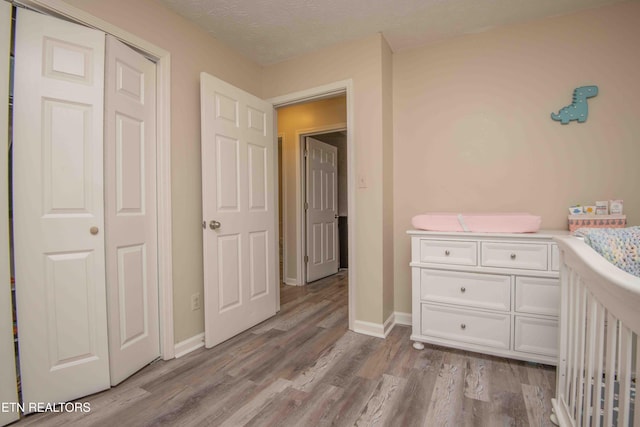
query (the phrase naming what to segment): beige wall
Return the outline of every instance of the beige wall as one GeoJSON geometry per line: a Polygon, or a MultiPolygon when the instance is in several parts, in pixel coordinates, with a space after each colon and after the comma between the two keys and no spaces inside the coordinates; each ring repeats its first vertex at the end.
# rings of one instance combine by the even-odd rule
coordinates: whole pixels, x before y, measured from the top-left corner
{"type": "Polygon", "coordinates": [[[171,53],[171,93],[172,111],[171,126],[172,150],[172,166],[173,264],[175,341],[179,342],[204,331],[204,310],[190,311],[190,298],[193,293],[203,292],[202,227],[200,136],[200,121],[199,72],[205,71],[256,95],[260,95],[261,68],[218,42],[202,30],[153,0],[65,0],[66,2],[155,44],[171,53]]]}
{"type": "Polygon", "coordinates": [[[382,72],[384,41],[381,35],[375,35],[361,40],[345,43],[270,66],[264,68],[263,95],[267,98],[278,96],[345,79],[352,79],[354,111],[352,132],[356,163],[356,175],[366,181],[366,188],[357,188],[355,192],[356,216],[351,223],[355,228],[356,274],[356,319],[376,323],[383,323],[383,287],[384,283],[383,238],[381,231],[384,227],[383,206],[383,183],[385,179],[392,180],[391,176],[385,177],[383,166],[383,124],[384,120],[382,72]]]}
{"type": "Polygon", "coordinates": [[[284,107],[277,110],[278,120],[278,135],[283,137],[282,147],[283,201],[283,217],[285,256],[283,277],[286,283],[293,284],[301,284],[302,277],[297,267],[296,254],[298,250],[298,238],[296,228],[299,220],[296,208],[301,202],[301,187],[296,175],[296,169],[300,159],[299,142],[299,134],[324,129],[346,126],[346,96],[332,98],[303,104],[284,107]]]}
{"type": "Polygon", "coordinates": [[[543,217],[543,228],[566,228],[567,207],[573,204],[590,204],[597,200],[623,199],[630,225],[640,224],[640,199],[638,195],[640,148],[640,91],[638,43],[640,39],[640,2],[628,2],[584,12],[471,35],[394,55],[394,112],[395,306],[397,311],[410,312],[409,238],[405,234],[412,216],[426,211],[527,211],[543,217]],[[550,119],[550,113],[570,104],[573,88],[587,84],[599,85],[599,95],[589,101],[589,117],[587,123],[563,125],[550,119]]]}

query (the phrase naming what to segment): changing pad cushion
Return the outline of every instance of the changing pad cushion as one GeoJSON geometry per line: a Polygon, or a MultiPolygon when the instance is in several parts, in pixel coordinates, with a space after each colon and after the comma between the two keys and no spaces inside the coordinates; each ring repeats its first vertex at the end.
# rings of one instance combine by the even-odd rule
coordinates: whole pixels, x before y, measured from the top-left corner
{"type": "Polygon", "coordinates": [[[491,232],[518,233],[537,232],[541,224],[541,217],[525,213],[428,213],[419,215],[413,217],[412,224],[414,228],[431,231],[456,232],[468,231],[473,232],[491,232]]]}
{"type": "Polygon", "coordinates": [[[584,237],[584,241],[606,259],[622,270],[634,275],[640,277],[640,226],[625,228],[581,228],[575,231],[575,235],[584,237]]]}

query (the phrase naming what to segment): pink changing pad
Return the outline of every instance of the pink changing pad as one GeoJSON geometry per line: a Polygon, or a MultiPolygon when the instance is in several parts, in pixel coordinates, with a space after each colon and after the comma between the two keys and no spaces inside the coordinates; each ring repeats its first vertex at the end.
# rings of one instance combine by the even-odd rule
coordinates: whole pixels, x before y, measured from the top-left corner
{"type": "Polygon", "coordinates": [[[541,224],[541,217],[525,213],[428,213],[412,217],[412,224],[414,228],[431,231],[456,232],[468,231],[473,232],[488,232],[521,233],[537,232],[541,224]]]}

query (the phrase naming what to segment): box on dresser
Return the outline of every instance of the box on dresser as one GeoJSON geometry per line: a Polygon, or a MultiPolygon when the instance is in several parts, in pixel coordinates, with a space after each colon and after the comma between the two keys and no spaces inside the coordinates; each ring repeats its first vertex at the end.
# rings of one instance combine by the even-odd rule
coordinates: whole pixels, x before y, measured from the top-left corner
{"type": "Polygon", "coordinates": [[[559,305],[559,267],[558,250],[551,237],[569,233],[563,230],[516,234],[503,233],[439,232],[410,230],[411,242],[412,296],[412,339],[417,350],[423,348],[423,342],[511,358],[555,365],[557,353],[557,329],[559,305]]]}

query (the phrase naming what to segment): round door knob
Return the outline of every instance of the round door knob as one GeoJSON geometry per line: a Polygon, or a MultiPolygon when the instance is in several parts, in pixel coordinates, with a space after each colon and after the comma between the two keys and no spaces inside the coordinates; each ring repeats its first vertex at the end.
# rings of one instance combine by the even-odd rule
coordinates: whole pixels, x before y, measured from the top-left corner
{"type": "Polygon", "coordinates": [[[221,227],[221,223],[217,221],[213,220],[209,222],[209,225],[210,229],[215,230],[220,228],[221,227]]]}
{"type": "Polygon", "coordinates": [[[512,260],[516,259],[516,254],[514,253],[513,252],[510,256],[510,257],[512,260]]]}
{"type": "Polygon", "coordinates": [[[449,250],[445,250],[445,255],[448,256],[450,255],[450,251],[449,250]]]}
{"type": "Polygon", "coordinates": [[[466,329],[466,323],[465,325],[464,323],[460,325],[460,327],[463,331],[464,330],[466,329]]]}
{"type": "Polygon", "coordinates": [[[89,231],[93,235],[97,235],[99,231],[99,228],[95,226],[92,226],[89,231]]]}

